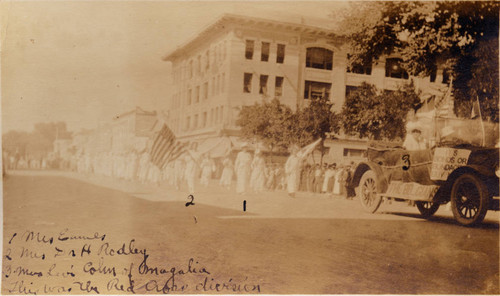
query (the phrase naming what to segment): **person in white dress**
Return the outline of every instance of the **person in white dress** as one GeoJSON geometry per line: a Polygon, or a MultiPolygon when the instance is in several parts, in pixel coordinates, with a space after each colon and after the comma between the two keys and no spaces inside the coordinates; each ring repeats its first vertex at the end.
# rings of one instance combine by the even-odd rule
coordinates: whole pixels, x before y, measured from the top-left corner
{"type": "Polygon", "coordinates": [[[201,163],[201,178],[200,183],[206,187],[209,185],[209,181],[211,177],[212,173],[215,169],[215,165],[213,161],[209,156],[208,154],[209,153],[205,154],[201,163]]]}
{"type": "Polygon", "coordinates": [[[261,152],[260,149],[257,149],[254,154],[254,156],[253,160],[251,164],[252,171],[250,181],[250,187],[256,192],[260,192],[264,190],[265,186],[266,175],[265,172],[266,168],[266,164],[261,152]]]}
{"type": "Polygon", "coordinates": [[[250,174],[251,169],[252,157],[248,150],[248,146],[244,145],[242,148],[242,151],[239,152],[236,158],[235,165],[235,170],[237,178],[237,186],[236,190],[238,194],[242,194],[246,192],[247,188],[248,179],[250,174]]]}
{"type": "Polygon", "coordinates": [[[291,149],[291,153],[285,164],[285,170],[287,185],[287,189],[289,196],[294,197],[300,177],[301,165],[305,157],[311,152],[312,152],[321,139],[320,139],[300,150],[297,145],[292,145],[291,149]]]}
{"type": "Polygon", "coordinates": [[[343,182],[342,180],[344,172],[344,168],[343,165],[340,165],[337,170],[335,175],[335,179],[334,183],[333,192],[334,195],[342,195],[343,193],[343,182]]]}
{"type": "Polygon", "coordinates": [[[334,171],[332,164],[331,166],[330,164],[325,172],[321,193],[327,193],[328,191],[328,184],[330,183],[331,177],[332,179],[335,175],[335,169],[334,171]]]}
{"type": "Polygon", "coordinates": [[[194,156],[188,151],[184,158],[185,162],[184,178],[186,181],[188,187],[188,191],[190,195],[195,193],[195,181],[198,169],[198,166],[194,156]]]}
{"type": "Polygon", "coordinates": [[[183,160],[180,157],[176,159],[174,163],[174,184],[176,189],[179,190],[184,177],[185,164],[183,160]]]}
{"type": "Polygon", "coordinates": [[[230,157],[228,156],[224,159],[223,164],[223,169],[221,177],[219,184],[226,187],[229,189],[231,185],[233,176],[233,168],[234,166],[232,161],[230,157]]]}

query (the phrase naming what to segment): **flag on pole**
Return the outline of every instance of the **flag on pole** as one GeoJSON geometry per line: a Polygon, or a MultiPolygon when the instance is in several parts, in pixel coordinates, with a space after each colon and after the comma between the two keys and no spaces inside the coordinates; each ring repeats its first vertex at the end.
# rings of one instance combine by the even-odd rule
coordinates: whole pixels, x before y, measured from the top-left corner
{"type": "Polygon", "coordinates": [[[481,113],[480,111],[480,107],[479,100],[475,100],[472,105],[471,115],[471,119],[474,119],[480,117],[481,113]]]}
{"type": "Polygon", "coordinates": [[[304,157],[308,155],[308,154],[312,152],[321,141],[321,138],[306,146],[299,150],[300,151],[296,154],[300,157],[304,157]]]}
{"type": "Polygon", "coordinates": [[[486,142],[486,140],[485,129],[480,106],[479,97],[477,96],[475,101],[473,103],[471,114],[471,119],[474,119],[479,118],[482,134],[482,144],[480,145],[484,146],[486,142]]]}
{"type": "Polygon", "coordinates": [[[151,162],[155,165],[160,169],[162,169],[170,162],[178,158],[181,154],[185,152],[187,147],[188,143],[182,143],[177,140],[174,134],[165,122],[156,134],[154,138],[150,153],[151,158],[151,162]]]}

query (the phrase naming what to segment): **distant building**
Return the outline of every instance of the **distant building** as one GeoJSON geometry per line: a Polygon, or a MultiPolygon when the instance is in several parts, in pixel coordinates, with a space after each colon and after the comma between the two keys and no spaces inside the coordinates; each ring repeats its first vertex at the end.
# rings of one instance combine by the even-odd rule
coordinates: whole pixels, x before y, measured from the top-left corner
{"type": "MultiPolygon", "coordinates": [[[[293,109],[303,106],[312,98],[325,97],[334,103],[334,110],[340,111],[347,94],[352,91],[364,81],[373,84],[382,89],[395,90],[398,86],[412,78],[418,88],[424,89],[432,85],[436,88],[445,83],[447,78],[439,68],[431,77],[423,78],[410,77],[399,65],[401,60],[396,57],[381,58],[372,65],[354,65],[348,69],[348,54],[346,42],[331,29],[315,26],[235,15],[226,14],[210,25],[195,37],[165,56],[164,60],[172,62],[174,91],[169,98],[169,125],[180,139],[199,141],[203,139],[223,135],[238,135],[237,117],[242,106],[276,98],[293,109]]],[[[357,144],[351,149],[359,149],[357,144]]]]}
{"type": "Polygon", "coordinates": [[[148,138],[153,134],[153,126],[157,120],[157,115],[156,111],[145,111],[139,107],[135,109],[114,117],[111,123],[111,150],[115,152],[123,152],[129,150],[140,150],[145,149],[148,138]]]}
{"type": "Polygon", "coordinates": [[[102,124],[97,129],[81,132],[74,135],[73,144],[75,146],[77,153],[88,153],[93,154],[105,152],[125,152],[133,150],[140,151],[146,148],[147,142],[153,133],[153,126],[157,120],[157,115],[156,111],[146,111],[137,106],[136,109],[130,111],[116,116],[109,122],[102,124]]]}

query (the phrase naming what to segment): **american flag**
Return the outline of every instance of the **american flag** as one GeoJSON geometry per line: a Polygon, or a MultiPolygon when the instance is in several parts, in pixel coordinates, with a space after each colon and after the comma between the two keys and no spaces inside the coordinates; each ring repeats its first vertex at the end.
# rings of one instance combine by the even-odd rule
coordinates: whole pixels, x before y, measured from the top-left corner
{"type": "Polygon", "coordinates": [[[170,162],[178,158],[182,154],[186,151],[188,143],[182,143],[176,140],[176,138],[174,134],[166,124],[164,123],[162,127],[156,134],[154,138],[150,153],[151,158],[151,162],[155,165],[160,169],[162,169],[170,162]]]}

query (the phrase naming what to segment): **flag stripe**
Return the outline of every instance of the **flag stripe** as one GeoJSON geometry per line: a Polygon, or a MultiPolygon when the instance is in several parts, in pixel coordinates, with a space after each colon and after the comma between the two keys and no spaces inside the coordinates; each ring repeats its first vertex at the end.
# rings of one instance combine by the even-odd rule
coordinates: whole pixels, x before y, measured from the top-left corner
{"type": "Polygon", "coordinates": [[[175,135],[165,123],[162,128],[158,131],[155,137],[154,136],[153,144],[150,151],[151,159],[151,163],[158,167],[158,168],[163,169],[170,162],[178,158],[181,154],[185,152],[188,143],[182,143],[176,140],[175,135]]]}

